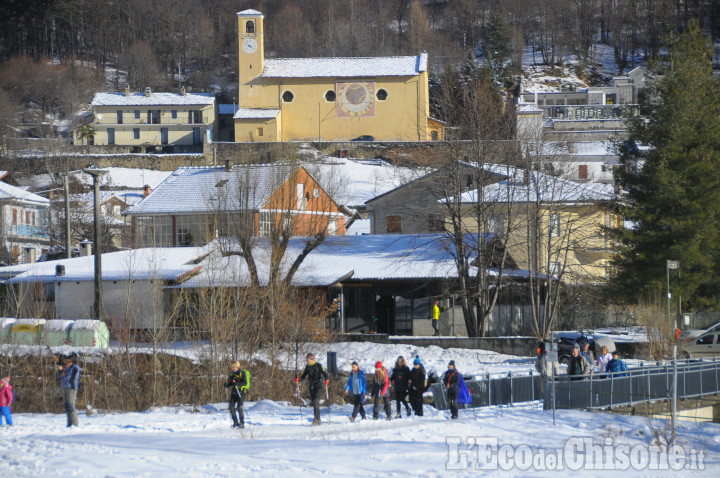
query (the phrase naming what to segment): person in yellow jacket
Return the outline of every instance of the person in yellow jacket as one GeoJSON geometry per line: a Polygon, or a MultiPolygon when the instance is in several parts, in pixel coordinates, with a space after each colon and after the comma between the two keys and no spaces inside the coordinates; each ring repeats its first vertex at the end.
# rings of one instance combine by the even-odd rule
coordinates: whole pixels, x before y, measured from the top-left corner
{"type": "Polygon", "coordinates": [[[439,336],[439,326],[440,310],[438,301],[435,301],[432,310],[432,324],[434,331],[433,337],[434,336],[439,336]]]}

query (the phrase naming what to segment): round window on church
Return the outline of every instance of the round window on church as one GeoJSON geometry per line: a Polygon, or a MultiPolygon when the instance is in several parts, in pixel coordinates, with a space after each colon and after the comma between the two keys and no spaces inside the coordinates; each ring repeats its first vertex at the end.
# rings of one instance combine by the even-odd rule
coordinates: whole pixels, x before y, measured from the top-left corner
{"type": "Polygon", "coordinates": [[[294,95],[291,91],[287,91],[287,90],[283,92],[282,97],[283,102],[287,103],[291,103],[294,99],[294,95]]]}
{"type": "Polygon", "coordinates": [[[388,95],[387,91],[384,89],[380,89],[376,91],[376,96],[379,101],[384,101],[387,99],[388,95]]]}
{"type": "Polygon", "coordinates": [[[324,96],[327,102],[335,102],[336,100],[336,95],[335,91],[331,90],[328,90],[325,94],[324,96]]]}

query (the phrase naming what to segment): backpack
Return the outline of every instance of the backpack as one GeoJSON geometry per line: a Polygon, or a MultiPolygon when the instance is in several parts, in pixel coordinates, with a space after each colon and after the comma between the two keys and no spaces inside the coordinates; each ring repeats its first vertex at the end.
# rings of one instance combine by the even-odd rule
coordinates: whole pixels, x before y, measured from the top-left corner
{"type": "Polygon", "coordinates": [[[243,371],[245,375],[246,384],[240,388],[242,392],[246,392],[249,390],[250,386],[250,372],[247,370],[243,370],[243,371]]]}

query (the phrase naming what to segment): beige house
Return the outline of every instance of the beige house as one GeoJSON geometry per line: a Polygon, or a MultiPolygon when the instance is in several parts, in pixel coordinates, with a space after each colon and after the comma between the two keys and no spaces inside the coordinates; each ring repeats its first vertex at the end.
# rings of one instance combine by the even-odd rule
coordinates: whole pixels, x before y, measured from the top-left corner
{"type": "Polygon", "coordinates": [[[94,134],[91,138],[83,138],[79,129],[75,134],[76,145],[88,142],[97,145],[122,145],[140,148],[161,148],[171,146],[173,150],[192,151],[201,151],[204,143],[212,142],[216,119],[216,104],[213,95],[202,93],[186,93],[183,88],[180,93],[153,92],[148,88],[143,92],[133,92],[126,86],[124,93],[97,93],[91,104],[93,108],[95,119],[93,124],[94,134]]]}

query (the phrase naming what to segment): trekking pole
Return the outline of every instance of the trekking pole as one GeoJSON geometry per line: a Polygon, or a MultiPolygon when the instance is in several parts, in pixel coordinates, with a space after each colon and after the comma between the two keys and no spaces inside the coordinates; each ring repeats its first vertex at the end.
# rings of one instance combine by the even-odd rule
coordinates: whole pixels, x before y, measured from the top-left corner
{"type": "Polygon", "coordinates": [[[300,396],[300,393],[299,382],[296,381],[296,395],[301,404],[299,406],[301,425],[303,420],[302,417],[302,400],[300,396]]]}
{"type": "Polygon", "coordinates": [[[326,400],[328,412],[328,424],[332,423],[331,422],[331,418],[330,403],[329,396],[328,385],[326,382],[325,386],[326,396],[326,400]]]}

